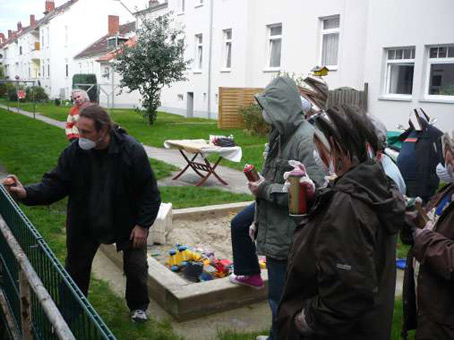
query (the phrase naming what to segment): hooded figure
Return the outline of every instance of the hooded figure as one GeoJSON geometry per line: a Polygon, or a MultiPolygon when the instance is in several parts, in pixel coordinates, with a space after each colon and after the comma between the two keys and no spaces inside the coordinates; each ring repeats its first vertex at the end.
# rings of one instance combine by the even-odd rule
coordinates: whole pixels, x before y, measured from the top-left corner
{"type": "Polygon", "coordinates": [[[289,77],[278,77],[269,84],[263,93],[256,95],[256,100],[265,112],[265,116],[272,128],[269,138],[269,151],[261,174],[265,180],[259,187],[257,195],[258,224],[257,247],[257,253],[284,261],[287,257],[288,249],[296,224],[288,214],[288,194],[283,190],[284,182],[283,173],[293,169],[288,163],[289,160],[297,160],[305,165],[308,175],[315,183],[322,184],[325,175],[315,163],[313,156],[314,147],[313,138],[314,129],[305,119],[303,114],[300,96],[295,83],[289,77]]]}
{"type": "Polygon", "coordinates": [[[256,243],[257,247],[257,254],[267,256],[268,278],[268,298],[273,318],[273,325],[270,338],[275,340],[275,319],[278,305],[281,295],[289,247],[296,225],[295,221],[289,216],[288,207],[288,194],[284,189],[284,173],[293,169],[288,160],[298,160],[305,165],[308,176],[318,185],[323,183],[325,173],[316,165],[313,156],[314,147],[313,140],[314,129],[304,118],[303,109],[300,94],[295,83],[289,77],[278,77],[269,84],[263,93],[256,95],[256,100],[264,111],[264,119],[273,127],[269,135],[269,151],[262,172],[263,179],[256,192],[256,224],[258,228],[256,243]]]}
{"type": "MultiPolygon", "coordinates": [[[[377,141],[372,142],[373,130],[365,116],[355,115],[344,110],[328,110],[326,122],[330,121],[332,135],[326,129],[317,131],[316,145],[322,159],[333,163],[337,178],[324,189],[319,190],[315,201],[307,216],[296,229],[289,257],[284,289],[278,312],[278,339],[351,339],[383,340],[390,339],[395,289],[395,262],[396,236],[404,221],[405,204],[395,185],[385,174],[380,164],[369,156],[370,147],[378,145],[377,141]],[[327,152],[322,156],[323,147],[327,152]]],[[[320,117],[316,122],[316,127],[320,125],[320,117]]]]}

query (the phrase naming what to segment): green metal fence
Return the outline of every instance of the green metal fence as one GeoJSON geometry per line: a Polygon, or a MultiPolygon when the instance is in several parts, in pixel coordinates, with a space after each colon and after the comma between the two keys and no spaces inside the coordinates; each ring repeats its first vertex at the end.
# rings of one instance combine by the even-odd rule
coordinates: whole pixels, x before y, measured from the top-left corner
{"type": "MultiPolygon", "coordinates": [[[[0,184],[0,214],[10,229],[52,298],[57,306],[76,339],[92,340],[105,339],[115,339],[114,336],[76,285],[37,230],[6,191],[4,187],[0,184]]],[[[1,287],[8,302],[9,308],[14,317],[18,329],[23,332],[21,321],[21,305],[19,287],[19,266],[4,236],[0,232],[0,264],[2,278],[1,287]]],[[[35,294],[31,292],[32,329],[33,339],[40,339],[47,340],[58,339],[54,329],[43,310],[35,294]]]]}

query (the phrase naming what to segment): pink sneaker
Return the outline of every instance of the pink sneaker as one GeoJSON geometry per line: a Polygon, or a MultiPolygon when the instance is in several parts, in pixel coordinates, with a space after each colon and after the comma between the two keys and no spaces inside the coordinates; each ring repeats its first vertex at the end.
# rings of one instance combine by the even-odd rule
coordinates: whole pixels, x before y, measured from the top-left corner
{"type": "Polygon", "coordinates": [[[229,281],[232,283],[247,286],[256,289],[262,289],[264,286],[263,281],[260,274],[248,275],[239,275],[231,274],[229,277],[229,281]]]}

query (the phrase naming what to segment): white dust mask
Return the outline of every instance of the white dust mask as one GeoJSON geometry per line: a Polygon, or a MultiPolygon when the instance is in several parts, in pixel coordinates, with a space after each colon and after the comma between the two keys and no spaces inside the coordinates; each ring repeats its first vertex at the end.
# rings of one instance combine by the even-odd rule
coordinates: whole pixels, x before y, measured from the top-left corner
{"type": "Polygon", "coordinates": [[[87,151],[92,149],[96,146],[96,142],[93,141],[89,139],[85,138],[79,138],[78,142],[81,149],[85,150],[87,151]]]}

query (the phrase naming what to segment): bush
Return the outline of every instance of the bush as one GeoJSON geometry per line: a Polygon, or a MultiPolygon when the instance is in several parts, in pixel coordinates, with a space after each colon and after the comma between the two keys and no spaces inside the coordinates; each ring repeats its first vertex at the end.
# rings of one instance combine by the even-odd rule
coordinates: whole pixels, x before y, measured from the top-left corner
{"type": "Polygon", "coordinates": [[[262,111],[261,107],[257,104],[252,104],[252,105],[240,108],[239,111],[240,115],[242,115],[244,119],[245,130],[252,135],[265,136],[270,132],[270,125],[265,122],[262,116],[262,111]]]}
{"type": "MultiPolygon", "coordinates": [[[[0,84],[0,97],[8,97],[9,99],[9,96],[11,93],[16,91],[15,89],[15,85],[12,83],[3,83],[5,84],[0,84]]],[[[15,100],[17,100],[17,95],[16,98],[15,100]]]]}
{"type": "Polygon", "coordinates": [[[30,87],[27,87],[26,92],[26,97],[27,101],[31,102],[35,101],[36,102],[46,102],[49,98],[47,94],[46,93],[44,88],[40,86],[34,86],[30,87]]]}

